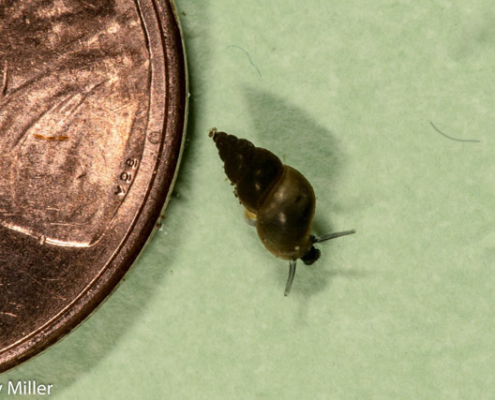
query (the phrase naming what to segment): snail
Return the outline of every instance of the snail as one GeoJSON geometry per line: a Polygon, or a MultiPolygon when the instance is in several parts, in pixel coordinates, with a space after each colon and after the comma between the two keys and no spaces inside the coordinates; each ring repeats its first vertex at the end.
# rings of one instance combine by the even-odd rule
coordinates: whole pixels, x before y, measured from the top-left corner
{"type": "Polygon", "coordinates": [[[228,178],[235,187],[234,193],[246,210],[246,214],[253,222],[256,227],[258,235],[265,247],[278,258],[290,261],[288,278],[285,291],[285,297],[289,294],[295,276],[297,259],[301,259],[306,265],[312,265],[320,256],[320,251],[313,245],[338,237],[355,233],[351,230],[318,236],[312,235],[310,231],[315,209],[315,196],[313,188],[306,178],[297,170],[287,165],[283,165],[279,158],[268,150],[254,146],[250,141],[222,132],[218,132],[214,127],[209,133],[219,151],[219,155],[224,163],[225,172],[228,178]]]}

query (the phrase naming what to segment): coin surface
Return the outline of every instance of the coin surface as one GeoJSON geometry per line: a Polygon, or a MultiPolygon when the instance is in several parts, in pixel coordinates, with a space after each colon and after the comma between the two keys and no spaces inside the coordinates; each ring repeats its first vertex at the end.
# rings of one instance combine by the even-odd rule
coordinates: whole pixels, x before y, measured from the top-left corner
{"type": "Polygon", "coordinates": [[[174,183],[182,148],[187,106],[186,70],[178,20],[172,4],[167,0],[20,0],[0,2],[0,372],[9,369],[43,350],[66,334],[91,313],[112,290],[130,267],[149,238],[174,183]]]}

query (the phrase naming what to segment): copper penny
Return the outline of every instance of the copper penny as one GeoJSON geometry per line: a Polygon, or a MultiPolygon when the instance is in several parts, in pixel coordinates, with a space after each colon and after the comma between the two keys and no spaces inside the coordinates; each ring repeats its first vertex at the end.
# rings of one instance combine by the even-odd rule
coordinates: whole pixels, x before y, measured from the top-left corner
{"type": "Polygon", "coordinates": [[[130,267],[149,238],[172,188],[180,159],[187,106],[186,74],[183,48],[176,14],[169,0],[11,0],[0,3],[0,373],[38,353],[65,335],[93,311],[112,290],[130,267]]]}

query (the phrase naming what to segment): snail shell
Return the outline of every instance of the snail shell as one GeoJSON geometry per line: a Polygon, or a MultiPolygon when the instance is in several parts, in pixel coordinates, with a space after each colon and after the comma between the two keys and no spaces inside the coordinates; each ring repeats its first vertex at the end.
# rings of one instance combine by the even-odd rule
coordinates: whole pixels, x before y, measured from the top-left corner
{"type": "Polygon", "coordinates": [[[306,178],[297,170],[287,165],[283,165],[278,157],[268,150],[254,146],[250,141],[222,132],[214,132],[212,136],[219,151],[220,157],[224,163],[226,175],[235,187],[235,193],[244,207],[250,212],[256,215],[256,228],[259,236],[266,248],[276,256],[283,259],[295,260],[304,256],[309,253],[313,245],[310,234],[310,230],[315,208],[315,196],[313,188],[306,178]]]}

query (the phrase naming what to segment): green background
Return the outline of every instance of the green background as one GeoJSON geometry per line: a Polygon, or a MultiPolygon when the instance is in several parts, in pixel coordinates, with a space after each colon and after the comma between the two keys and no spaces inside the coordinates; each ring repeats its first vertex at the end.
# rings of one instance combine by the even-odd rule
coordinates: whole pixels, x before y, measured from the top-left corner
{"type": "Polygon", "coordinates": [[[68,337],[38,357],[1,376],[0,383],[27,378],[54,385],[54,399],[340,399],[365,398],[416,399],[493,398],[495,392],[494,273],[495,238],[493,168],[495,30],[493,4],[489,1],[310,0],[231,1],[177,0],[189,59],[191,92],[188,138],[178,181],[163,226],[119,288],[93,316],[68,337]],[[314,229],[318,234],[354,228],[358,233],[320,245],[323,257],[311,267],[300,266],[289,298],[283,296],[288,264],[265,251],[254,230],[243,221],[242,211],[225,177],[217,151],[206,133],[212,126],[247,139],[278,154],[285,163],[299,169],[312,183],[318,198],[314,229]],[[441,135],[430,123],[449,136],[480,142],[457,142],[441,135]]]}

